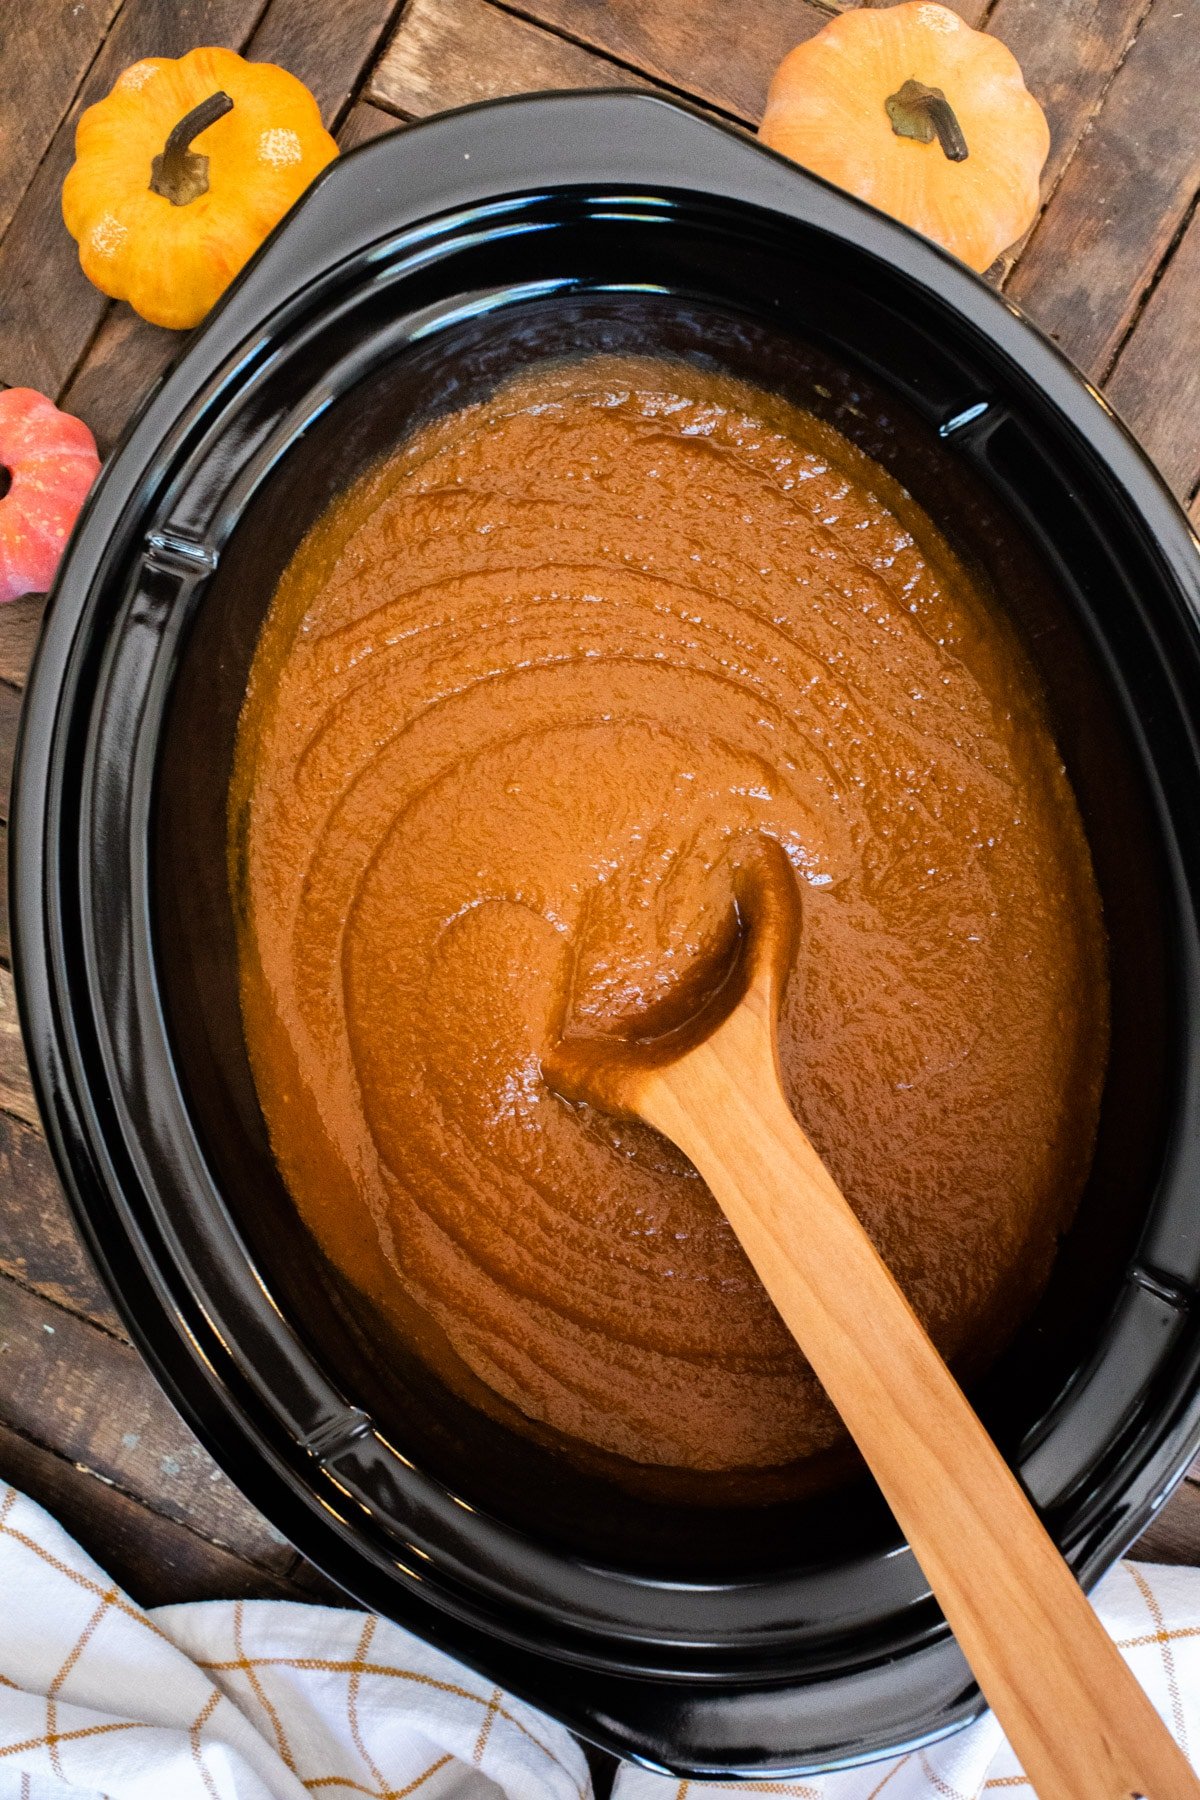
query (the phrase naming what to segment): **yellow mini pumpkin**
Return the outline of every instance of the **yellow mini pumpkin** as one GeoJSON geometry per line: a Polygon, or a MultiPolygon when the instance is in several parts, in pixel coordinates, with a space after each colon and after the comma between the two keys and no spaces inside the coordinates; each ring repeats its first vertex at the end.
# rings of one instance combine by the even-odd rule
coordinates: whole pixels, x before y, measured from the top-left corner
{"type": "Polygon", "coordinates": [[[105,294],[128,301],[149,322],[184,329],[199,322],[299,195],[337,154],[312,95],[294,75],[269,63],[252,63],[223,48],[198,48],[177,60],[151,57],[126,68],[107,97],[84,111],[76,130],[76,161],[64,182],[62,202],[66,226],[77,241],[83,271],[105,294]]]}
{"type": "Polygon", "coordinates": [[[1043,110],[1026,88],[1016,58],[998,39],[968,27],[956,13],[930,0],[911,0],[889,8],[851,11],[836,18],[784,58],[771,83],[759,137],[766,144],[943,245],[976,270],[983,271],[1029,227],[1038,211],[1040,175],[1049,149],[1049,132],[1043,110]]]}

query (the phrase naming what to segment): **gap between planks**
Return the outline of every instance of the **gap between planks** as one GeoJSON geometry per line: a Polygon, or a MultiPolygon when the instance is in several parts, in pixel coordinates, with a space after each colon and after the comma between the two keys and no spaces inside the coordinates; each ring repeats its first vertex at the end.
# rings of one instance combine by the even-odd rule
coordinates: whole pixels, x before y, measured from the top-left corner
{"type": "MultiPolygon", "coordinates": [[[[75,17],[85,14],[87,8],[84,4],[47,9],[51,17],[25,18],[25,29],[38,31],[38,52],[34,69],[25,72],[31,77],[28,89],[21,91],[19,104],[26,115],[33,109],[40,119],[42,134],[40,151],[29,162],[25,173],[3,198],[4,215],[0,227],[1,243],[56,134],[73,107],[77,96],[85,84],[119,13],[124,0],[110,0],[111,11],[101,12],[103,23],[93,37],[91,52],[76,60],[74,77],[58,91],[58,110],[49,114],[37,105],[41,98],[36,84],[48,79],[52,84],[61,73],[61,64],[56,66],[52,50],[47,56],[45,29],[49,30],[52,40],[59,32],[70,30],[65,15],[75,17]]],[[[0,110],[18,105],[15,94],[5,94],[4,68],[0,67],[0,110]]],[[[15,65],[16,58],[11,46],[22,35],[19,21],[14,28],[8,53],[15,65]]],[[[17,0],[7,0],[11,19],[15,17],[17,0]]],[[[69,58],[70,50],[68,45],[64,47],[69,58]]]]}
{"type": "MultiPolygon", "coordinates": [[[[572,46],[601,65],[617,71],[650,89],[677,98],[711,113],[723,122],[746,128],[756,128],[758,120],[752,112],[723,104],[719,100],[702,96],[700,92],[659,71],[651,71],[634,59],[624,57],[617,51],[571,31],[561,24],[526,9],[521,0],[481,0],[487,8],[516,21],[547,37],[572,46]]],[[[844,10],[828,0],[802,0],[803,5],[814,8],[830,6],[814,27],[814,31],[844,10]]],[[[408,0],[413,7],[418,0],[408,0]]]]}
{"type": "Polygon", "coordinates": [[[291,1567],[296,1552],[211,1459],[132,1347],[5,1275],[0,1275],[0,1424],[44,1444],[69,1461],[81,1463],[163,1515],[278,1575],[291,1567]]]}
{"type": "Polygon", "coordinates": [[[171,1517],[84,1462],[73,1460],[36,1438],[0,1421],[1,1485],[8,1481],[48,1511],[131,1597],[144,1606],[190,1599],[253,1597],[311,1599],[302,1578],[309,1568],[299,1552],[294,1552],[295,1566],[275,1572],[208,1538],[186,1522],[171,1517]],[[182,1582],[177,1571],[180,1563],[186,1567],[182,1582]]]}
{"type": "Polygon", "coordinates": [[[1200,186],[1200,142],[1195,131],[1190,91],[1200,75],[1200,45],[1178,0],[1154,0],[1107,89],[1105,98],[1007,282],[1006,290],[1095,382],[1104,372],[1169,250],[1200,186]]]}
{"type": "Polygon", "coordinates": [[[1106,387],[1113,376],[1123,354],[1133,338],[1156,292],[1167,275],[1193,222],[1200,213],[1200,190],[1197,190],[1179,223],[1176,232],[1136,304],[1128,326],[1109,362],[1100,381],[1101,387],[1106,387]]]}
{"type": "MultiPolygon", "coordinates": [[[[1019,242],[1003,254],[1003,274],[996,285],[1005,287],[1020,259],[1021,253],[1037,231],[1043,217],[1053,203],[1064,178],[1081,146],[1101,112],[1113,83],[1127,59],[1155,0],[1142,0],[1141,8],[1133,17],[1122,48],[1111,64],[1086,113],[1078,119],[1060,156],[1056,158],[1053,140],[1050,155],[1051,177],[1041,196],[1037,217],[1019,242]]],[[[998,22],[1002,28],[1005,0],[993,0],[989,9],[989,30],[998,22]]],[[[1019,51],[998,28],[996,34],[1021,58],[1019,51]]]]}
{"type": "MultiPolygon", "coordinates": [[[[320,104],[325,125],[336,134],[350,116],[383,47],[393,36],[406,0],[390,0],[380,16],[378,0],[344,0],[313,23],[308,0],[269,0],[243,47],[248,57],[283,62],[309,86],[320,104]]],[[[167,332],[147,324],[118,303],[107,303],[57,395],[59,403],[80,414],[93,426],[102,455],[112,447],[141,398],[184,351],[192,334],[167,332]]]]}

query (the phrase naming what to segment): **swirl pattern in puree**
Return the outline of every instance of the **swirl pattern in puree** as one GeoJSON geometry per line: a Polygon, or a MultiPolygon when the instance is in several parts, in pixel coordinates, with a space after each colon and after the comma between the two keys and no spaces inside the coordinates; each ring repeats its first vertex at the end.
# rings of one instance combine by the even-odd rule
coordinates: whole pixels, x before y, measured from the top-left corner
{"type": "Polygon", "coordinates": [[[570,1108],[545,1088],[540,1059],[565,997],[597,1027],[661,998],[730,924],[731,869],[755,833],[775,836],[803,879],[803,937],[781,1024],[782,1063],[792,1103],[942,1349],[969,1369],[1001,1348],[1042,1287],[1089,1167],[1107,1050],[1106,954],[1097,891],[1077,810],[1027,658],[993,601],[902,488],[827,425],[771,396],[682,363],[597,357],[519,378],[484,402],[427,425],[330,507],[287,567],[261,635],[239,732],[230,810],[244,1022],[254,1076],[276,1156],[300,1212],[333,1262],[458,1390],[545,1441],[631,1465],[710,1473],[794,1468],[838,1439],[838,1424],[698,1176],[654,1134],[570,1108]]]}

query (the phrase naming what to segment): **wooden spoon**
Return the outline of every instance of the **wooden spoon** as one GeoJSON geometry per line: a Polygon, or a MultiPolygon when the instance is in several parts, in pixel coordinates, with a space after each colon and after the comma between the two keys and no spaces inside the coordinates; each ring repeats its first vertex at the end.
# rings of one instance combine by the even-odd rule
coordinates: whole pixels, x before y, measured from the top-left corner
{"type": "Polygon", "coordinates": [[[761,854],[737,876],[740,936],[730,972],[689,1019],[674,1018],[634,1039],[563,1035],[545,1062],[546,1077],[560,1095],[653,1125],[689,1157],[716,1197],[773,1302],[823,1384],[872,1470],[980,1684],[1041,1800],[1198,1800],[1200,1783],[1123,1659],[836,1184],[792,1114],[781,1085],[775,1032],[781,996],[797,942],[800,898],[793,870],[779,846],[766,839],[761,854]]]}

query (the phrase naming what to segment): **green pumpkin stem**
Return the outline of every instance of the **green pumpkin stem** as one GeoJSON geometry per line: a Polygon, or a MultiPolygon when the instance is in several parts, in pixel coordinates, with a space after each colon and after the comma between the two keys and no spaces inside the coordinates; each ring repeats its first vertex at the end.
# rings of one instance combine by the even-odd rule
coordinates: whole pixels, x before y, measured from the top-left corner
{"type": "Polygon", "coordinates": [[[942,90],[928,86],[914,79],[908,79],[897,92],[887,97],[885,104],[895,134],[924,143],[932,142],[935,135],[947,159],[957,162],[966,160],[969,153],[966,141],[954,111],[942,90]]]}
{"type": "Polygon", "coordinates": [[[190,149],[191,140],[231,110],[234,103],[227,93],[219,90],[197,105],[178,122],[168,136],[163,152],[153,159],[150,189],[177,206],[187,205],[208,191],[209,157],[190,149]]]}

